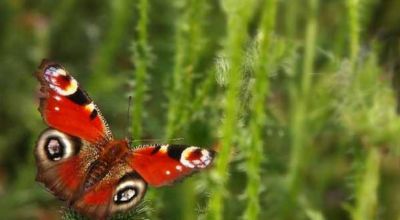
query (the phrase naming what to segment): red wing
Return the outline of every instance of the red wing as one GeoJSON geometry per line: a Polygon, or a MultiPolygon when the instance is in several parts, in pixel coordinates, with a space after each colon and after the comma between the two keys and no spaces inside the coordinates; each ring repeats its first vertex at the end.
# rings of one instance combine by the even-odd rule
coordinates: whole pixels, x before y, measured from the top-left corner
{"type": "Polygon", "coordinates": [[[144,180],[131,169],[130,167],[123,163],[119,163],[114,165],[107,176],[106,176],[92,187],[83,193],[81,197],[76,200],[72,205],[79,212],[93,219],[105,219],[117,212],[125,211],[134,207],[141,201],[145,194],[147,186],[144,180]]]}
{"type": "Polygon", "coordinates": [[[36,162],[38,169],[36,180],[44,184],[46,188],[62,200],[72,201],[79,193],[81,184],[84,179],[88,167],[93,161],[97,159],[97,153],[88,147],[89,143],[78,138],[66,134],[57,130],[51,128],[46,130],[40,135],[35,148],[35,152],[36,162]]]}
{"type": "Polygon", "coordinates": [[[39,109],[45,122],[50,126],[68,134],[79,137],[93,143],[97,143],[112,139],[112,136],[104,119],[99,110],[87,94],[79,85],[77,81],[60,65],[51,61],[43,60],[36,75],[41,84],[41,88],[42,96],[40,100],[40,107],[39,109]]]}
{"type": "Polygon", "coordinates": [[[214,158],[215,152],[211,150],[203,149],[198,147],[181,145],[154,145],[152,146],[145,146],[133,150],[128,162],[133,169],[142,176],[145,181],[150,185],[158,187],[159,186],[167,185],[188,175],[195,171],[203,169],[209,166],[214,158]]]}

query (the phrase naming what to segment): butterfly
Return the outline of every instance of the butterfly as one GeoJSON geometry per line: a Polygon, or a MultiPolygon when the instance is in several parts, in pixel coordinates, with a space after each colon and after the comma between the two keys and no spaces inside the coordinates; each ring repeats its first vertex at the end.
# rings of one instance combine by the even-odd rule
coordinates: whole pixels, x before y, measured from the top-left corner
{"type": "Polygon", "coordinates": [[[107,219],[115,213],[126,211],[134,207],[143,199],[148,186],[158,187],[171,184],[196,171],[204,169],[210,166],[215,156],[215,151],[188,145],[149,145],[130,148],[128,141],[115,139],[99,109],[75,79],[60,64],[44,59],[35,74],[41,85],[39,110],[44,121],[49,126],[39,136],[34,150],[37,169],[36,180],[41,183],[58,198],[67,202],[69,206],[84,215],[93,219],[107,219]]]}

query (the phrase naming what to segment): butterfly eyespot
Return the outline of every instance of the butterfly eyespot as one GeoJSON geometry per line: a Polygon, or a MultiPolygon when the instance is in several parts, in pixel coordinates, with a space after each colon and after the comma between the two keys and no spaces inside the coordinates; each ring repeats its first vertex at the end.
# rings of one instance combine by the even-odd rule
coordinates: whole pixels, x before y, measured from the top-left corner
{"type": "Polygon", "coordinates": [[[79,140],[75,138],[53,129],[49,129],[43,132],[39,138],[37,146],[35,151],[38,159],[40,160],[56,162],[66,158],[68,158],[78,153],[81,144],[79,140]]]}
{"type": "Polygon", "coordinates": [[[131,201],[137,194],[136,191],[138,190],[134,187],[129,186],[120,190],[115,194],[114,198],[114,202],[117,204],[123,203],[127,203],[131,201]]]}
{"type": "Polygon", "coordinates": [[[61,159],[63,157],[64,153],[65,146],[63,146],[63,144],[58,141],[60,140],[53,138],[49,138],[47,144],[44,145],[45,147],[46,154],[49,159],[52,160],[56,161],[61,159]]]}
{"type": "Polygon", "coordinates": [[[146,191],[147,185],[143,179],[139,175],[135,173],[130,173],[122,177],[119,182],[117,186],[113,195],[113,203],[112,207],[113,211],[121,211],[129,209],[137,205],[141,201],[144,196],[146,191]]]}

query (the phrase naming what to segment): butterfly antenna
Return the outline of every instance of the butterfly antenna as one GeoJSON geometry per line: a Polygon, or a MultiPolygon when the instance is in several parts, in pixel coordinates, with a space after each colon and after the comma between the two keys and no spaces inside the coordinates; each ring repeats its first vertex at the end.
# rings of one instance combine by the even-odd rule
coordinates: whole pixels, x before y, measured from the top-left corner
{"type": "Polygon", "coordinates": [[[131,110],[130,110],[132,102],[132,96],[129,96],[128,99],[127,117],[126,132],[126,136],[128,140],[129,144],[131,144],[133,137],[133,135],[131,131],[130,133],[131,129],[131,125],[130,127],[131,121],[131,110]]]}
{"type": "MultiPolygon", "coordinates": [[[[142,139],[138,140],[130,140],[130,142],[159,142],[163,140],[161,139],[142,139]]],[[[183,138],[175,138],[171,139],[167,139],[167,141],[181,141],[185,139],[183,138]]]]}

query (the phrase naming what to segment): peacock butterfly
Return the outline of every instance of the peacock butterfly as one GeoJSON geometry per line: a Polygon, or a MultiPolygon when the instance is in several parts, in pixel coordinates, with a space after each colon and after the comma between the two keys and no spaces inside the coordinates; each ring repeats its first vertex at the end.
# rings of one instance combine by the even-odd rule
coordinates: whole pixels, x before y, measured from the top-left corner
{"type": "Polygon", "coordinates": [[[136,206],[144,196],[148,185],[156,187],[167,185],[192,173],[210,166],[215,155],[214,151],[193,146],[181,145],[150,145],[131,148],[127,140],[115,140],[104,118],[98,108],[79,84],[60,64],[44,59],[35,74],[41,85],[39,110],[44,121],[49,127],[40,134],[35,149],[37,172],[36,180],[41,183],[59,199],[67,201],[68,205],[80,213],[94,219],[106,219],[117,212],[122,212],[136,206]]]}

